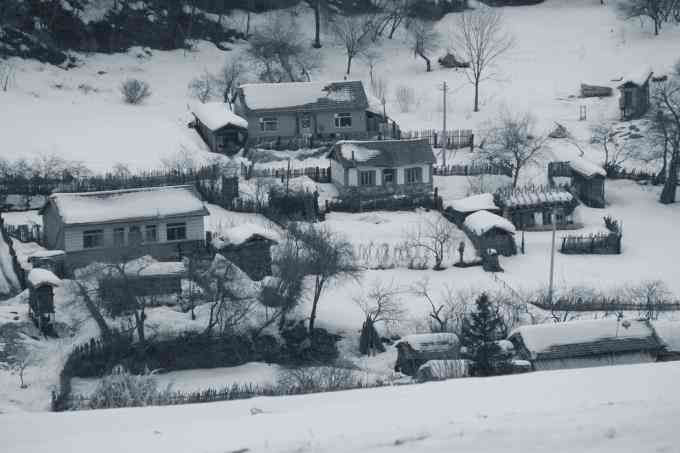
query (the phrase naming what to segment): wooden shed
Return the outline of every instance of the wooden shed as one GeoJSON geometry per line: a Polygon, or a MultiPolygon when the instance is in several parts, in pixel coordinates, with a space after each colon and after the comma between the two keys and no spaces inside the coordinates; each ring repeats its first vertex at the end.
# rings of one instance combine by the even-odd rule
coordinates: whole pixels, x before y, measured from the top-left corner
{"type": "Polygon", "coordinates": [[[45,269],[35,268],[30,270],[27,276],[27,283],[29,291],[29,316],[40,330],[47,334],[53,334],[53,325],[55,318],[54,293],[52,289],[61,285],[61,280],[49,270],[45,269]]]}
{"type": "Polygon", "coordinates": [[[674,321],[652,321],[652,325],[657,336],[660,340],[663,346],[663,348],[658,356],[658,361],[667,361],[680,360],[680,322],[674,321]]]}
{"type": "Polygon", "coordinates": [[[629,120],[642,117],[648,111],[650,104],[650,80],[653,74],[652,70],[648,68],[644,68],[624,78],[618,88],[621,94],[619,100],[619,104],[622,120],[629,120]]]}
{"type": "Polygon", "coordinates": [[[219,236],[212,239],[211,244],[214,250],[236,265],[253,280],[262,280],[265,276],[272,275],[272,268],[271,248],[280,238],[279,233],[272,229],[268,229],[256,224],[243,224],[220,232],[219,236]]]}
{"type": "Polygon", "coordinates": [[[463,229],[473,243],[480,254],[485,251],[491,249],[504,256],[516,255],[517,251],[514,235],[516,230],[513,224],[508,220],[502,217],[487,211],[479,211],[469,215],[463,224],[463,229]]]}
{"type": "Polygon", "coordinates": [[[520,359],[529,360],[535,370],[547,370],[590,367],[610,365],[655,362],[663,346],[649,322],[644,320],[619,320],[615,318],[605,319],[523,326],[513,331],[509,337],[520,359]]]}
{"type": "Polygon", "coordinates": [[[192,113],[195,118],[194,127],[198,133],[209,147],[212,152],[230,155],[234,154],[240,150],[246,143],[248,136],[248,122],[244,119],[229,110],[226,104],[218,102],[212,102],[210,103],[198,103],[192,107],[192,113]]]}
{"type": "Polygon", "coordinates": [[[493,194],[489,193],[483,193],[455,200],[446,208],[444,214],[447,218],[447,219],[455,224],[460,228],[467,217],[476,212],[483,210],[497,214],[500,214],[501,210],[495,203],[493,194]]]}
{"type": "Polygon", "coordinates": [[[605,208],[605,184],[606,172],[602,167],[583,158],[578,157],[569,161],[569,165],[572,171],[572,190],[577,196],[581,202],[587,206],[595,208],[605,208]]]}
{"type": "Polygon", "coordinates": [[[496,193],[494,198],[496,203],[500,208],[504,217],[511,221],[516,228],[527,231],[537,231],[548,230],[552,228],[552,213],[556,212],[556,225],[558,229],[573,229],[579,226],[574,224],[573,212],[578,203],[574,196],[564,187],[529,186],[513,189],[501,190],[496,193]]]}
{"type": "Polygon", "coordinates": [[[431,333],[429,334],[416,334],[407,336],[403,338],[396,343],[396,347],[398,352],[397,361],[395,365],[395,370],[411,376],[415,376],[421,366],[427,362],[433,360],[454,360],[459,358],[460,348],[460,343],[457,335],[450,333],[431,333]]]}

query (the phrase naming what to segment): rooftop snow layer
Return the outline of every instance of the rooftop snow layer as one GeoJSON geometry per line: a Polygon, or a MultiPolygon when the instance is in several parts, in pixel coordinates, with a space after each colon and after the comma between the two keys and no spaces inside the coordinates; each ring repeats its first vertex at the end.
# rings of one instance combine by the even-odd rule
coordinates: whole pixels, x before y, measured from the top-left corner
{"type": "Polygon", "coordinates": [[[355,143],[349,142],[341,146],[341,153],[343,157],[348,160],[352,160],[356,162],[365,162],[380,155],[381,151],[377,149],[372,149],[368,147],[355,143]]]}
{"type": "Polygon", "coordinates": [[[275,242],[280,240],[280,236],[276,232],[261,225],[253,223],[247,223],[230,228],[221,232],[220,237],[215,239],[212,243],[219,249],[228,245],[241,245],[256,235],[275,242]]]}
{"type": "Polygon", "coordinates": [[[267,110],[307,106],[311,108],[316,107],[353,104],[366,108],[368,104],[362,82],[354,81],[327,82],[301,82],[279,83],[264,83],[244,84],[240,86],[245,99],[246,106],[251,110],[267,110]]]}
{"type": "Polygon", "coordinates": [[[40,268],[34,268],[29,271],[27,278],[29,283],[33,287],[37,287],[46,285],[55,286],[61,286],[61,281],[55,274],[50,271],[46,269],[40,268]]]}
{"type": "Polygon", "coordinates": [[[632,83],[638,85],[643,85],[652,74],[653,72],[650,66],[643,66],[630,73],[623,78],[621,84],[632,83]]]}
{"type": "Polygon", "coordinates": [[[502,217],[487,211],[483,210],[474,213],[467,217],[464,223],[465,228],[478,235],[482,235],[494,228],[497,228],[508,232],[514,234],[516,230],[513,224],[508,220],[502,217]]]}
{"type": "Polygon", "coordinates": [[[580,157],[576,157],[569,161],[569,165],[572,170],[586,177],[590,177],[598,175],[605,177],[607,172],[600,166],[590,161],[580,157]]]}
{"type": "Polygon", "coordinates": [[[565,190],[537,191],[533,191],[517,190],[508,195],[503,195],[499,201],[503,206],[511,208],[535,206],[550,203],[567,203],[573,201],[573,195],[569,192],[565,190]]]}
{"type": "Polygon", "coordinates": [[[337,161],[345,167],[355,167],[358,163],[366,166],[383,167],[395,167],[411,165],[422,165],[435,163],[435,159],[432,149],[427,140],[417,139],[409,139],[405,140],[343,140],[336,142],[327,156],[337,161]]]}
{"type": "Polygon", "coordinates": [[[191,106],[192,113],[197,117],[199,121],[212,130],[216,130],[229,125],[246,129],[248,128],[248,122],[243,118],[228,110],[227,104],[219,102],[211,102],[207,103],[196,103],[191,106]]]}
{"type": "Polygon", "coordinates": [[[532,355],[549,352],[552,347],[580,344],[609,339],[646,339],[653,335],[647,322],[635,320],[625,320],[620,322],[615,319],[601,319],[599,320],[590,320],[522,326],[514,330],[510,336],[520,334],[525,346],[532,355]]]}
{"type": "Polygon", "coordinates": [[[450,349],[453,346],[459,346],[459,340],[456,334],[450,333],[432,333],[428,334],[415,334],[406,336],[397,342],[397,345],[403,343],[408,343],[415,351],[432,352],[450,349]]]}
{"type": "Polygon", "coordinates": [[[208,211],[192,185],[170,186],[81,193],[54,193],[48,199],[56,206],[64,224],[92,224],[141,219],[154,219],[187,215],[208,215],[208,211]]]}
{"type": "Polygon", "coordinates": [[[652,321],[652,325],[657,335],[669,351],[676,352],[680,352],[680,322],[674,321],[652,321]]]}
{"type": "Polygon", "coordinates": [[[459,212],[473,212],[483,210],[497,210],[500,208],[495,204],[493,195],[489,193],[483,193],[452,201],[450,205],[453,209],[459,212]]]}

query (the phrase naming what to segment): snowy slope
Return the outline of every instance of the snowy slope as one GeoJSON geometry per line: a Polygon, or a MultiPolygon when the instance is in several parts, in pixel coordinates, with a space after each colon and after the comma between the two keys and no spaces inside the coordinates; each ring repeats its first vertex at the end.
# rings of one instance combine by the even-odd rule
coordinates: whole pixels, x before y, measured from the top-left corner
{"type": "Polygon", "coordinates": [[[94,447],[98,453],[129,451],[174,453],[275,452],[507,452],[677,452],[677,422],[680,417],[680,393],[667,391],[680,380],[680,362],[535,373],[495,378],[472,378],[420,385],[311,395],[299,397],[260,398],[222,403],[136,409],[92,411],[65,414],[23,413],[0,415],[0,435],[5,453],[24,453],[49,450],[58,453],[90,453],[94,447]]]}

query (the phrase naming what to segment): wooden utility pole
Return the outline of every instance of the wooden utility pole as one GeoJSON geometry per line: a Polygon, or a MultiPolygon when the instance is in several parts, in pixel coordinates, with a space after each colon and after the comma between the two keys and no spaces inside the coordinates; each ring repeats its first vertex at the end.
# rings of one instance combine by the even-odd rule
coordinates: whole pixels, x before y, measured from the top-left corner
{"type": "Polygon", "coordinates": [[[443,94],[443,121],[441,138],[442,154],[442,163],[445,168],[446,166],[446,148],[448,140],[447,139],[446,119],[447,111],[446,112],[447,104],[447,93],[449,89],[446,81],[444,81],[440,89],[443,94]]]}
{"type": "Polygon", "coordinates": [[[554,207],[551,214],[552,226],[551,254],[550,267],[549,283],[548,296],[548,304],[552,305],[553,301],[554,270],[555,249],[556,235],[556,219],[557,211],[554,207]]]}

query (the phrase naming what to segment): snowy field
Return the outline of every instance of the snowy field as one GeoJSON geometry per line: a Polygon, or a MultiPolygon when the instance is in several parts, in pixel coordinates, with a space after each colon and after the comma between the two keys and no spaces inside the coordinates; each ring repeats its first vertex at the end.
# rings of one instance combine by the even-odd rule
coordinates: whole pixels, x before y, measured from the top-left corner
{"type": "Polygon", "coordinates": [[[415,451],[440,452],[596,452],[600,453],[639,452],[678,452],[677,422],[680,418],[680,392],[669,391],[680,379],[680,362],[673,362],[533,373],[503,377],[455,380],[411,386],[349,391],[293,397],[257,398],[231,402],[155,408],[92,411],[60,414],[0,414],[0,435],[5,453],[30,453],[49,450],[75,453],[137,451],[176,453],[197,452],[394,452],[415,451]]]}

